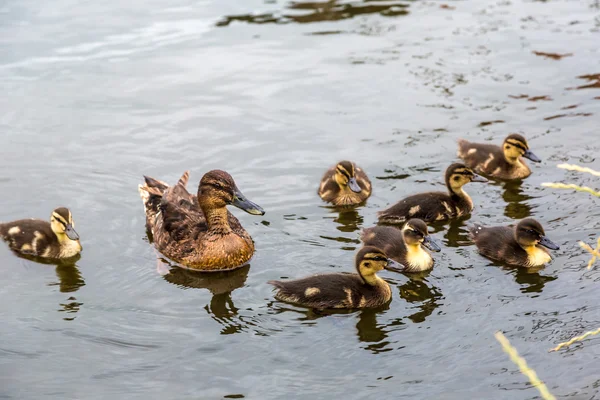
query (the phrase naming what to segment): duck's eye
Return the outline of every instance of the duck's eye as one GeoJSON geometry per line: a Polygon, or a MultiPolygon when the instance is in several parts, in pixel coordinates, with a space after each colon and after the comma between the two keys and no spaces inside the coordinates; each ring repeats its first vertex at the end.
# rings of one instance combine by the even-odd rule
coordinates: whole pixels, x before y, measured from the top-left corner
{"type": "Polygon", "coordinates": [[[421,234],[416,230],[411,230],[412,233],[416,235],[417,235],[421,234]]]}
{"type": "Polygon", "coordinates": [[[460,179],[460,177],[458,176],[456,176],[452,179],[455,181],[459,181],[460,179]]]}
{"type": "Polygon", "coordinates": [[[386,261],[387,263],[387,258],[383,257],[375,257],[374,260],[377,261],[386,261]]]}

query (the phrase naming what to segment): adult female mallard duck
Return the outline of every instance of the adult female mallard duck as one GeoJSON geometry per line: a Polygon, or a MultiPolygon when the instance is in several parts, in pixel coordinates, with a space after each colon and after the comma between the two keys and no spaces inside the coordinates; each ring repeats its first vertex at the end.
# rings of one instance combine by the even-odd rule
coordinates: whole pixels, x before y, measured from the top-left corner
{"type": "Polygon", "coordinates": [[[522,157],[527,158],[532,161],[538,163],[542,161],[529,148],[527,141],[522,135],[516,134],[510,134],[504,141],[502,147],[497,145],[476,143],[469,142],[461,139],[458,143],[458,156],[464,161],[467,166],[482,174],[492,177],[507,180],[522,179],[527,177],[531,174],[531,170],[523,160],[522,157]]]}
{"type": "Polygon", "coordinates": [[[238,220],[227,210],[226,205],[233,205],[253,215],[264,215],[263,209],[254,203],[246,199],[237,187],[233,179],[226,171],[212,170],[204,175],[200,182],[197,196],[191,195],[186,188],[190,172],[185,172],[175,186],[169,187],[166,183],[145,176],[145,184],[138,187],[145,208],[147,229],[152,233],[155,246],[161,253],[174,261],[192,269],[207,271],[219,271],[236,269],[246,264],[251,258],[254,252],[254,242],[238,220]]]}
{"type": "Polygon", "coordinates": [[[298,279],[283,281],[268,281],[279,290],[274,297],[279,300],[303,306],[322,309],[329,308],[369,308],[382,306],[391,300],[391,290],[389,284],[375,274],[383,269],[399,271],[405,268],[398,263],[388,258],[382,250],[371,246],[366,246],[358,251],[355,260],[355,264],[358,274],[338,273],[320,274],[298,279]]]}
{"type": "Polygon", "coordinates": [[[416,272],[425,271],[433,268],[434,262],[432,256],[422,248],[424,247],[437,253],[442,250],[430,237],[427,226],[422,220],[414,218],[407,221],[401,230],[394,227],[386,226],[377,226],[365,229],[361,232],[361,239],[365,246],[373,246],[382,249],[388,257],[405,266],[405,269],[401,272],[416,272]]]}
{"type": "Polygon", "coordinates": [[[483,227],[477,224],[470,228],[470,234],[480,253],[488,258],[508,264],[523,267],[538,267],[548,263],[552,259],[549,253],[545,248],[553,250],[558,250],[559,246],[546,237],[544,230],[540,223],[534,219],[530,218],[522,219],[516,226],[483,227]]]}
{"type": "Polygon", "coordinates": [[[445,182],[448,189],[449,193],[439,192],[429,192],[413,195],[401,200],[389,208],[378,213],[380,223],[399,224],[411,218],[418,218],[426,222],[441,221],[460,217],[469,214],[473,208],[473,204],[471,198],[463,189],[464,185],[471,182],[487,182],[486,179],[474,173],[471,169],[460,163],[455,163],[448,167],[445,174],[445,182]]]}
{"type": "Polygon", "coordinates": [[[348,206],[360,204],[366,200],[371,194],[371,183],[367,176],[362,169],[358,167],[351,161],[341,161],[326,172],[322,178],[318,192],[319,196],[325,201],[333,204],[336,206],[348,206]]]}
{"type": "Polygon", "coordinates": [[[55,259],[64,259],[73,257],[80,253],[82,249],[78,235],[74,228],[74,224],[71,213],[66,207],[59,207],[54,210],[51,215],[50,222],[39,219],[25,219],[4,223],[0,223],[0,235],[8,244],[13,251],[26,255],[55,259]]]}

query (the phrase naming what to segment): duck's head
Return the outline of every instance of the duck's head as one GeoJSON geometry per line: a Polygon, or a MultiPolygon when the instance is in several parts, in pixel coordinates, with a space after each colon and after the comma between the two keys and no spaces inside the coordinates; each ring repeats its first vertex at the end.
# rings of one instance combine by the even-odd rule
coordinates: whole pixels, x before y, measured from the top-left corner
{"type": "Polygon", "coordinates": [[[530,218],[526,218],[518,223],[515,230],[515,238],[521,247],[527,247],[534,246],[539,244],[552,250],[558,250],[559,246],[546,237],[542,225],[534,219],[530,218]]]}
{"type": "Polygon", "coordinates": [[[229,205],[233,205],[253,215],[264,215],[264,211],[261,207],[247,199],[236,186],[235,182],[229,173],[221,170],[213,170],[206,173],[201,179],[198,191],[198,198],[201,206],[211,208],[220,208],[229,205]]]}
{"type": "Polygon", "coordinates": [[[355,259],[357,272],[363,277],[371,276],[384,269],[396,272],[401,272],[407,267],[391,259],[389,259],[383,251],[373,246],[366,246],[361,248],[357,254],[355,259]]]}
{"type": "Polygon", "coordinates": [[[538,163],[542,160],[534,154],[529,148],[528,144],[526,140],[522,135],[518,134],[511,134],[504,140],[503,147],[504,154],[507,161],[513,163],[520,157],[524,157],[532,161],[538,163]]]}
{"type": "Polygon", "coordinates": [[[350,161],[341,161],[336,165],[335,178],[338,185],[343,189],[347,187],[351,190],[356,193],[360,193],[362,190],[358,183],[356,179],[355,172],[355,164],[350,161]]]}
{"type": "Polygon", "coordinates": [[[476,174],[468,167],[461,163],[454,163],[447,168],[445,176],[446,185],[453,191],[459,190],[466,184],[472,182],[487,182],[487,180],[481,176],[476,174]]]}
{"type": "Polygon", "coordinates": [[[57,236],[61,235],[65,235],[71,240],[79,240],[79,236],[74,228],[74,222],[71,213],[69,209],[65,207],[60,207],[53,210],[50,220],[52,230],[57,236]]]}
{"type": "Polygon", "coordinates": [[[441,249],[437,243],[431,238],[428,232],[428,228],[425,222],[420,219],[415,218],[407,221],[404,226],[402,230],[405,243],[410,246],[417,246],[422,245],[432,251],[437,252],[441,251],[441,249]]]}

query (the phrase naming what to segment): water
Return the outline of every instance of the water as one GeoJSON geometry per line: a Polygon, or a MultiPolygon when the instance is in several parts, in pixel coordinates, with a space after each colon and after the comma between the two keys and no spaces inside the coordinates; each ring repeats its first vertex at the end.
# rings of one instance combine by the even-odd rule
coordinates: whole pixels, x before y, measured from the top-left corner
{"type": "Polygon", "coordinates": [[[0,7],[0,189],[3,196],[0,221],[30,216],[47,218],[54,207],[66,204],[73,212],[85,251],[75,266],[43,265],[15,257],[4,245],[0,247],[0,397],[7,399],[189,399],[438,398],[533,399],[538,395],[498,346],[492,334],[501,329],[559,398],[597,399],[598,338],[557,353],[547,353],[555,344],[600,325],[597,295],[600,271],[584,269],[589,257],[577,246],[578,239],[592,243],[600,231],[598,201],[588,195],[542,188],[541,182],[565,181],[598,187],[598,179],[554,168],[563,161],[600,169],[597,115],[600,98],[599,55],[600,5],[595,1],[497,1],[425,2],[371,1],[309,3],[274,1],[110,1],[98,2],[7,0],[0,7]],[[381,274],[393,287],[393,301],[383,310],[326,314],[275,302],[268,280],[327,271],[352,271],[359,230],[376,222],[376,212],[409,193],[442,188],[443,169],[455,160],[457,138],[499,143],[510,131],[523,133],[542,162],[522,185],[470,184],[467,188],[477,206],[471,218],[431,228],[443,248],[433,272],[412,278],[387,272],[381,274]],[[156,271],[156,256],[145,235],[143,208],[136,189],[144,173],[174,183],[185,169],[190,169],[192,187],[212,167],[230,171],[242,191],[268,212],[261,218],[232,209],[256,241],[257,253],[249,268],[214,280],[179,270],[163,278],[156,271]],[[503,224],[528,216],[538,218],[561,249],[548,267],[532,272],[501,267],[479,256],[465,235],[468,223],[503,224]],[[355,160],[371,177],[375,191],[365,207],[342,213],[324,206],[315,192],[324,169],[343,158],[355,160]]]}

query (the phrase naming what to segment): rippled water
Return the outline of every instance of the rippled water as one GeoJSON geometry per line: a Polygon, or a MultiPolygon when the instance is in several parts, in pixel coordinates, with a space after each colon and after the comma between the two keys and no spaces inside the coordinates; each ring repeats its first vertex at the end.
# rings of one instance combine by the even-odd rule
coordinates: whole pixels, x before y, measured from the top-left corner
{"type": "Polygon", "coordinates": [[[501,350],[492,333],[501,329],[559,398],[597,399],[598,338],[555,354],[547,351],[561,341],[599,325],[598,270],[586,271],[587,256],[577,245],[578,239],[591,243],[600,231],[598,200],[587,195],[541,188],[542,181],[566,181],[598,187],[598,179],[554,168],[563,161],[600,169],[597,115],[600,102],[600,6],[597,1],[352,1],[304,2],[263,1],[110,1],[99,2],[6,0],[0,6],[0,190],[3,196],[0,221],[29,216],[46,218],[58,204],[71,207],[85,250],[75,266],[38,264],[15,256],[4,246],[0,246],[0,399],[107,399],[198,399],[239,398],[260,399],[367,398],[400,399],[532,399],[538,395],[501,350]],[[413,277],[383,272],[393,289],[393,300],[386,309],[327,314],[275,302],[267,280],[326,271],[351,271],[360,228],[375,224],[376,212],[409,193],[442,188],[442,172],[454,159],[458,137],[499,143],[510,131],[523,133],[542,162],[522,185],[468,185],[476,207],[470,219],[432,227],[443,248],[433,272],[413,277]],[[195,183],[212,167],[230,171],[242,191],[268,212],[260,218],[232,209],[256,241],[257,253],[249,268],[211,279],[181,269],[163,277],[156,272],[156,256],[145,235],[143,208],[136,189],[144,173],[173,183],[188,168],[195,183]],[[533,215],[561,247],[551,265],[536,272],[503,268],[479,256],[465,235],[468,223],[502,224],[533,215]],[[356,161],[373,178],[374,194],[363,208],[341,212],[324,206],[315,192],[324,169],[344,157],[356,161]]]}

